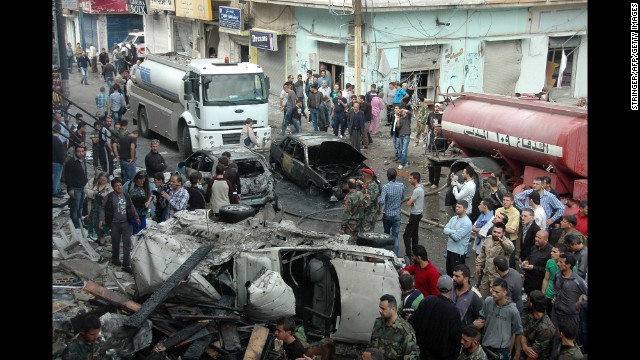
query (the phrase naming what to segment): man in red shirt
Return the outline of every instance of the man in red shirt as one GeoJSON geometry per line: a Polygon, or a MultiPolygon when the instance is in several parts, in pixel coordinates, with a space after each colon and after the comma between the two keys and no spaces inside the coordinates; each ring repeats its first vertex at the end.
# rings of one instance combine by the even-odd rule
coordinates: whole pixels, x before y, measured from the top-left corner
{"type": "Polygon", "coordinates": [[[574,228],[584,235],[588,237],[588,206],[587,199],[580,201],[578,214],[576,214],[577,224],[574,228]]]}
{"type": "Polygon", "coordinates": [[[425,298],[430,295],[439,295],[437,284],[440,274],[436,267],[432,265],[431,261],[428,260],[428,255],[426,249],[421,245],[412,246],[412,253],[411,257],[413,264],[407,266],[400,270],[399,275],[407,274],[414,275],[415,281],[415,287],[423,294],[425,298]]]}

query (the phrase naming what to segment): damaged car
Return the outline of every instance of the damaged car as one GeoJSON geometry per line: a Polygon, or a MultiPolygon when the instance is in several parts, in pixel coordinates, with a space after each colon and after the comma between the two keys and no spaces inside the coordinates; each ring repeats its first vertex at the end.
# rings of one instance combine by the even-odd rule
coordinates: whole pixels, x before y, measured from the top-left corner
{"type": "Polygon", "coordinates": [[[364,162],[367,158],[349,144],[334,136],[326,134],[290,134],[279,140],[272,140],[270,152],[270,163],[275,170],[288,178],[307,191],[309,195],[315,196],[322,192],[331,190],[333,196],[341,199],[345,196],[346,182],[351,178],[361,179],[363,169],[369,168],[364,162]]]}
{"type": "Polygon", "coordinates": [[[328,336],[335,340],[348,343],[365,344],[369,341],[374,321],[378,316],[379,298],[384,294],[391,294],[400,300],[400,290],[397,269],[402,266],[401,259],[396,258],[392,251],[348,244],[348,236],[331,234],[300,229],[292,221],[284,220],[279,223],[261,221],[256,216],[237,224],[211,223],[204,214],[205,210],[179,212],[171,219],[144,229],[132,254],[136,291],[139,295],[149,294],[158,289],[200,246],[212,244],[212,249],[190,273],[187,280],[173,290],[187,294],[194,302],[214,304],[224,299],[226,303],[240,310],[240,316],[245,320],[256,322],[273,321],[282,316],[294,316],[303,323],[307,334],[312,337],[328,336]]]}
{"type": "Polygon", "coordinates": [[[200,171],[204,179],[204,189],[206,192],[206,184],[207,180],[211,179],[219,158],[223,152],[228,151],[231,155],[231,159],[238,167],[238,172],[240,177],[241,189],[240,204],[256,207],[261,207],[265,205],[269,202],[273,202],[275,208],[277,208],[277,196],[274,191],[274,179],[267,162],[264,156],[242,145],[226,145],[226,146],[216,147],[197,151],[190,155],[186,160],[179,163],[177,171],[183,175],[187,181],[190,174],[195,171],[200,171]]]}

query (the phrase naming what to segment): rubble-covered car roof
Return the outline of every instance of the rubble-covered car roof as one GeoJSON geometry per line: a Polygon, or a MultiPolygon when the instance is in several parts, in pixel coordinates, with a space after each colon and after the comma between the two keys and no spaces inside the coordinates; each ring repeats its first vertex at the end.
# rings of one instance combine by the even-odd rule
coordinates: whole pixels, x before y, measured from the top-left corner
{"type": "Polygon", "coordinates": [[[354,164],[363,162],[367,159],[364,155],[355,149],[348,143],[334,136],[326,134],[291,134],[287,136],[293,138],[301,143],[306,145],[309,150],[309,161],[314,165],[341,164],[354,164]],[[322,156],[316,156],[320,154],[322,156]]]}

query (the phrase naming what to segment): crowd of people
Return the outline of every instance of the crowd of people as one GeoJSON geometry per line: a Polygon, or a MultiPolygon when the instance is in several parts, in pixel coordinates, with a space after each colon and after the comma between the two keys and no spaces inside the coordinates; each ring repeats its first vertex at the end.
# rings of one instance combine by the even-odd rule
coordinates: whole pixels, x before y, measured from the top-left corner
{"type": "MultiPolygon", "coordinates": [[[[402,298],[397,299],[388,294],[380,298],[380,317],[375,321],[367,357],[439,359],[507,359],[511,358],[578,359],[587,351],[588,204],[586,200],[580,202],[578,214],[564,214],[565,207],[553,188],[549,177],[535,177],[529,189],[514,195],[508,192],[498,171],[482,181],[470,165],[449,178],[454,214],[441,231],[447,236],[446,269],[437,269],[429,259],[425,248],[419,244],[418,226],[423,216],[425,187],[438,188],[441,168],[435,164],[428,164],[428,182],[424,183],[420,172],[411,172],[408,179],[413,190],[406,200],[411,212],[403,234],[405,254],[413,263],[399,271],[402,298]],[[473,270],[465,264],[469,251],[477,252],[473,270]]],[[[216,214],[223,205],[240,203],[241,186],[237,168],[228,152],[223,153],[204,192],[202,174],[191,173],[187,184],[180,174],[171,174],[169,183],[165,183],[166,163],[159,152],[160,142],[154,139],[145,158],[145,171],[136,171],[138,130],[130,131],[120,109],[126,108],[126,97],[121,93],[122,85],[131,80],[125,52],[114,52],[115,67],[101,49],[102,73],[111,93],[102,86],[95,98],[98,118],[90,135],[81,114],[71,115],[66,122],[61,111],[53,114],[53,197],[63,197],[59,181],[66,183],[71,218],[76,229],[86,224],[90,238],[103,245],[111,234],[112,263],[130,273],[131,236],[145,228],[147,216],[160,223],[178,211],[209,208],[216,214]],[[87,135],[93,150],[94,179],[88,179],[85,159],[87,135]],[[114,168],[120,164],[120,177],[114,177],[114,168]],[[86,196],[89,210],[82,214],[86,196]]],[[[288,78],[280,97],[280,108],[283,113],[281,131],[301,132],[303,117],[311,123],[314,132],[331,132],[339,138],[349,136],[351,146],[360,151],[367,150],[380,129],[380,114],[387,107],[387,122],[395,149],[394,160],[400,163],[386,171],[387,182],[382,184],[370,168],[363,169],[361,180],[349,180],[339,233],[348,234],[354,244],[359,232],[372,231],[381,218],[384,232],[394,238],[394,255],[400,256],[399,238],[401,205],[405,199],[405,185],[397,180],[398,170],[406,167],[414,113],[424,109],[410,109],[406,84],[392,83],[385,95],[374,84],[364,96],[353,94],[354,86],[347,83],[343,91],[321,67],[320,75],[307,72],[307,80],[288,78]]],[[[441,136],[443,106],[436,102],[432,111],[416,116],[416,146],[422,141],[432,151],[445,151],[451,142],[441,136]]],[[[246,119],[240,142],[247,146],[257,146],[250,119],[246,119]]],[[[78,60],[80,71],[86,69],[85,60],[78,60]]],[[[294,343],[291,351],[300,351],[294,343]]],[[[86,54],[75,52],[82,59],[86,54]]]]}
{"type": "MultiPolygon", "coordinates": [[[[414,358],[429,359],[507,359],[511,358],[580,359],[588,349],[587,335],[588,217],[588,201],[581,201],[577,215],[564,215],[564,207],[546,177],[535,177],[531,188],[515,196],[499,185],[500,173],[490,175],[483,190],[476,189],[476,174],[471,166],[462,170],[462,180],[452,174],[450,180],[455,201],[454,214],[442,231],[447,236],[446,269],[441,273],[428,258],[426,249],[418,242],[417,222],[422,218],[424,191],[419,172],[412,172],[408,179],[414,190],[407,201],[411,211],[404,233],[405,254],[413,263],[399,271],[402,299],[386,295],[380,298],[380,318],[376,321],[370,345],[383,351],[387,359],[414,358]],[[474,273],[465,263],[470,248],[477,253],[474,273]],[[474,196],[485,195],[478,205],[479,215],[473,215],[470,210],[474,196]],[[470,283],[475,274],[475,287],[470,283]]],[[[404,184],[396,182],[397,170],[390,167],[387,171],[387,183],[381,186],[370,169],[363,169],[363,181],[351,181],[344,203],[344,213],[340,231],[355,239],[359,232],[372,228],[381,212],[384,232],[394,237],[394,254],[399,255],[398,236],[400,225],[400,207],[405,195],[404,184]]]]}

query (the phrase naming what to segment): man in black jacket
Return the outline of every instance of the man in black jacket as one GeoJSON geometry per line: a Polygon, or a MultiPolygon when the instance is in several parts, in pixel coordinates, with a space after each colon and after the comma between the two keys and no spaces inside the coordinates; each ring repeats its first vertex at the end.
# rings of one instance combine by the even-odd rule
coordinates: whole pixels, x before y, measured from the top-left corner
{"type": "Polygon", "coordinates": [[[108,194],[104,199],[99,211],[99,228],[101,231],[105,224],[111,229],[112,249],[112,263],[116,266],[123,265],[123,271],[132,273],[130,261],[132,226],[131,222],[135,222],[139,227],[141,223],[138,214],[128,194],[123,191],[123,184],[121,178],[115,178],[110,182],[114,191],[108,194]],[[122,240],[123,244],[123,263],[120,262],[119,257],[120,241],[122,240]]]}
{"type": "Polygon", "coordinates": [[[241,190],[241,183],[239,174],[237,164],[233,163],[230,152],[224,151],[218,161],[225,167],[224,176],[224,180],[229,180],[233,187],[233,198],[230,198],[230,204],[238,204],[240,200],[241,190]]]}
{"type": "Polygon", "coordinates": [[[84,188],[88,180],[85,158],[85,146],[76,146],[74,156],[67,161],[64,166],[65,182],[67,187],[67,191],[70,197],[70,216],[76,230],[81,228],[80,220],[82,215],[82,208],[84,197],[85,197],[84,188]]]}
{"type": "Polygon", "coordinates": [[[422,301],[414,313],[409,319],[409,323],[413,326],[416,334],[417,343],[420,349],[420,359],[424,360],[429,359],[445,359],[456,360],[460,350],[460,344],[462,329],[462,324],[460,314],[454,303],[450,298],[451,293],[453,289],[453,279],[447,275],[441,275],[437,285],[440,292],[438,295],[429,295],[422,301]]]}
{"type": "Polygon", "coordinates": [[[163,157],[159,152],[160,143],[158,139],[151,140],[150,151],[145,157],[145,164],[146,170],[148,174],[154,174],[158,172],[164,172],[167,167],[166,163],[163,157]]]}

